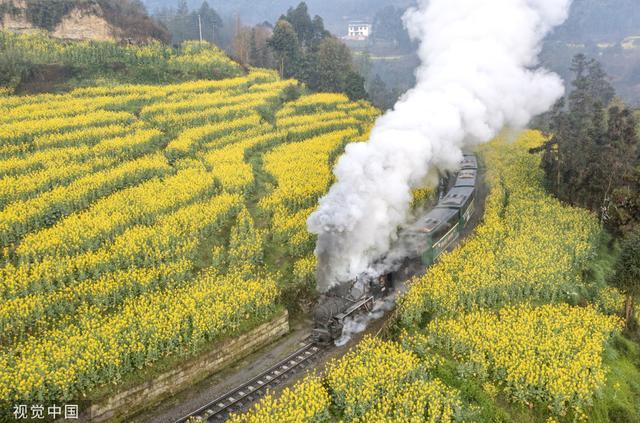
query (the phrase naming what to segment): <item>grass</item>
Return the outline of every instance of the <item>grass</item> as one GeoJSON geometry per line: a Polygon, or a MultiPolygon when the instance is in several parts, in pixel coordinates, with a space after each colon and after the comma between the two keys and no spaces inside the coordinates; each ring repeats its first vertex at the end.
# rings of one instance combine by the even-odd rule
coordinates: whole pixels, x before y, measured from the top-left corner
{"type": "Polygon", "coordinates": [[[605,353],[604,362],[609,371],[606,385],[595,402],[593,408],[589,414],[592,422],[640,422],[640,345],[624,336],[618,335],[613,340],[605,353]]]}
{"type": "Polygon", "coordinates": [[[589,267],[585,270],[584,275],[585,281],[592,290],[605,288],[608,284],[608,280],[615,271],[615,266],[618,260],[620,253],[620,249],[618,243],[613,240],[611,236],[607,232],[603,231],[597,241],[596,250],[597,257],[592,260],[589,267]]]}
{"type": "Polygon", "coordinates": [[[463,378],[458,375],[457,364],[452,360],[446,359],[445,363],[435,369],[434,376],[442,381],[447,385],[460,391],[461,398],[468,407],[470,415],[468,421],[491,422],[506,422],[510,421],[510,415],[501,409],[497,404],[483,389],[476,379],[463,378]]]}

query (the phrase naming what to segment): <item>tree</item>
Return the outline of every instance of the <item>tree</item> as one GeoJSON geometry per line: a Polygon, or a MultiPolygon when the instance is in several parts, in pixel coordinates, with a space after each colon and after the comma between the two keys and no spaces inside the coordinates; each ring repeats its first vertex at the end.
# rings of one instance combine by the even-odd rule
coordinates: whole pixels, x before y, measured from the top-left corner
{"type": "Polygon", "coordinates": [[[223,40],[223,34],[224,24],[222,19],[218,13],[211,7],[207,1],[203,1],[199,9],[189,11],[187,0],[179,0],[176,10],[168,10],[162,13],[162,20],[171,33],[173,43],[178,44],[186,40],[197,40],[200,38],[199,23],[202,27],[202,39],[221,46],[228,40],[223,40]],[[198,23],[198,15],[201,19],[198,23]]]}
{"type": "Polygon", "coordinates": [[[293,77],[304,83],[313,91],[338,92],[345,92],[352,98],[356,99],[365,98],[364,79],[355,73],[350,49],[326,30],[322,18],[316,15],[312,20],[309,15],[306,3],[302,2],[297,7],[289,9],[276,24],[271,36],[265,44],[273,54],[258,58],[262,49],[259,44],[258,32],[253,33],[249,40],[252,62],[269,62],[278,69],[281,76],[285,78],[293,77]]]}
{"type": "Polygon", "coordinates": [[[376,74],[369,84],[368,91],[369,97],[375,106],[383,110],[386,110],[392,107],[393,103],[390,104],[390,93],[385,82],[382,79],[379,74],[376,74]]]}
{"type": "Polygon", "coordinates": [[[183,41],[197,38],[199,36],[196,32],[197,28],[195,26],[194,15],[190,14],[186,0],[179,0],[178,2],[177,9],[166,15],[165,16],[163,21],[166,26],[172,35],[172,42],[178,44],[183,41]]]}
{"type": "Polygon", "coordinates": [[[210,7],[207,1],[204,1],[201,6],[198,12],[201,18],[203,34],[203,38],[212,42],[213,43],[219,42],[221,38],[221,31],[224,25],[222,19],[215,10],[210,7]]]}
{"type": "Polygon", "coordinates": [[[287,14],[282,18],[291,24],[298,37],[298,39],[301,45],[308,46],[314,36],[314,25],[308,12],[308,8],[305,2],[301,2],[296,8],[289,8],[287,14]]]}
{"type": "Polygon", "coordinates": [[[616,271],[613,283],[626,295],[625,316],[625,320],[628,326],[630,324],[634,314],[634,306],[635,298],[640,297],[640,231],[636,230],[627,237],[622,245],[622,252],[616,267],[616,271]]]}
{"type": "Polygon", "coordinates": [[[310,42],[310,46],[314,51],[320,45],[321,41],[326,38],[331,36],[330,32],[325,29],[324,22],[321,17],[316,15],[312,22],[312,34],[310,42]]]}
{"type": "MultiPolygon", "coordinates": [[[[543,147],[544,153],[541,165],[545,172],[548,186],[559,198],[571,204],[587,208],[599,214],[602,222],[614,235],[622,236],[623,232],[616,219],[611,218],[612,212],[616,212],[613,201],[614,196],[629,178],[637,164],[637,147],[639,142],[635,129],[635,122],[632,115],[624,105],[606,106],[613,100],[615,93],[599,63],[578,54],[573,60],[571,68],[575,75],[573,89],[566,100],[559,101],[548,115],[549,121],[549,129],[553,136],[543,147]]],[[[638,194],[637,190],[632,196],[638,194]]]]}
{"type": "Polygon", "coordinates": [[[351,71],[351,66],[352,60],[350,51],[346,45],[335,38],[327,38],[320,44],[317,56],[317,80],[313,81],[309,81],[310,88],[318,91],[331,92],[341,92],[345,90],[347,76],[351,71]]]}
{"type": "Polygon", "coordinates": [[[402,19],[404,11],[391,5],[389,5],[376,13],[373,23],[373,39],[391,42],[402,49],[407,50],[412,47],[411,41],[407,31],[404,26],[402,19]]]}
{"type": "Polygon", "coordinates": [[[178,16],[182,16],[183,17],[188,15],[189,14],[189,10],[188,5],[186,0],[178,0],[177,13],[178,16]]]}
{"type": "Polygon", "coordinates": [[[312,19],[308,12],[308,8],[305,2],[301,2],[296,8],[289,8],[286,15],[281,16],[280,20],[285,20],[291,24],[298,38],[301,50],[306,53],[318,50],[320,42],[331,35],[325,28],[323,19],[317,15],[312,19]]]}
{"type": "Polygon", "coordinates": [[[263,24],[254,27],[251,31],[250,60],[250,65],[257,67],[270,68],[275,66],[272,52],[268,45],[268,41],[273,32],[272,28],[263,24]]]}
{"type": "Polygon", "coordinates": [[[295,65],[300,56],[300,46],[298,41],[298,37],[292,25],[288,21],[280,19],[277,23],[274,29],[273,35],[268,42],[269,47],[273,50],[277,63],[278,68],[281,76],[287,78],[294,76],[296,72],[295,65]]]}
{"type": "Polygon", "coordinates": [[[578,54],[573,58],[570,70],[574,73],[575,77],[572,83],[574,89],[569,96],[569,107],[576,113],[580,113],[580,117],[585,117],[591,110],[590,108],[595,104],[607,105],[612,101],[615,95],[615,90],[608,81],[608,77],[602,68],[601,64],[595,59],[589,59],[583,54],[578,54]]]}
{"type": "Polygon", "coordinates": [[[345,83],[345,93],[349,98],[350,100],[354,101],[367,99],[368,97],[367,93],[365,89],[365,80],[363,76],[354,71],[350,71],[347,75],[345,83]]]}
{"type": "Polygon", "coordinates": [[[640,189],[640,166],[637,166],[630,174],[626,176],[622,185],[614,189],[612,195],[609,213],[609,227],[615,229],[614,234],[618,236],[632,231],[636,228],[640,228],[640,189]]]}

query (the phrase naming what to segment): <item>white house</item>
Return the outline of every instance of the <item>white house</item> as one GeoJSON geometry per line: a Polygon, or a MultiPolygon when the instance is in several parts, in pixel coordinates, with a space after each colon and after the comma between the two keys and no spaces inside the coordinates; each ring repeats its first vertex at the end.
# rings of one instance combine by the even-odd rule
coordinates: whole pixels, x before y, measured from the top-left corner
{"type": "Polygon", "coordinates": [[[348,28],[348,33],[347,38],[353,40],[357,40],[362,41],[366,40],[371,36],[372,30],[372,24],[359,21],[349,23],[348,28]]]}

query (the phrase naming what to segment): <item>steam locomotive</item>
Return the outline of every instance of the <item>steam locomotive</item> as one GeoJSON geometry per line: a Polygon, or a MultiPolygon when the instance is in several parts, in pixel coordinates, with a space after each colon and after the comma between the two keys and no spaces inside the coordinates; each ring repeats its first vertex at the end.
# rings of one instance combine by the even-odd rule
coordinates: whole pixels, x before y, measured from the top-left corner
{"type": "MultiPolygon", "coordinates": [[[[423,267],[429,267],[460,238],[462,232],[470,222],[476,207],[476,193],[478,178],[478,158],[472,154],[464,154],[460,171],[455,174],[455,182],[446,186],[453,185],[440,199],[437,205],[414,223],[401,229],[399,233],[399,242],[404,245],[409,257],[405,257],[405,263],[418,259],[423,267]]],[[[313,337],[316,342],[328,344],[341,337],[346,319],[351,318],[362,312],[371,312],[376,301],[386,297],[395,290],[397,283],[407,276],[408,271],[406,267],[375,277],[364,274],[352,281],[338,285],[321,296],[314,312],[314,324],[313,337]]]]}

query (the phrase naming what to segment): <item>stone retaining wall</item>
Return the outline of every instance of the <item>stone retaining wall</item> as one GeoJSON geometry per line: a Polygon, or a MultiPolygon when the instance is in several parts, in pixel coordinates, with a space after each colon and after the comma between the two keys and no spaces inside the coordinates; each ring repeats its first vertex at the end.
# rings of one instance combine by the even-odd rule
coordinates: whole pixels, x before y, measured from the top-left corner
{"type": "Polygon", "coordinates": [[[102,422],[112,418],[122,419],[127,415],[141,410],[147,405],[186,389],[201,380],[271,343],[289,332],[288,314],[286,310],[270,321],[236,338],[223,342],[213,350],[191,359],[178,367],[138,386],[118,393],[98,403],[92,405],[89,411],[90,417],[88,421],[94,423],[102,422]]]}

